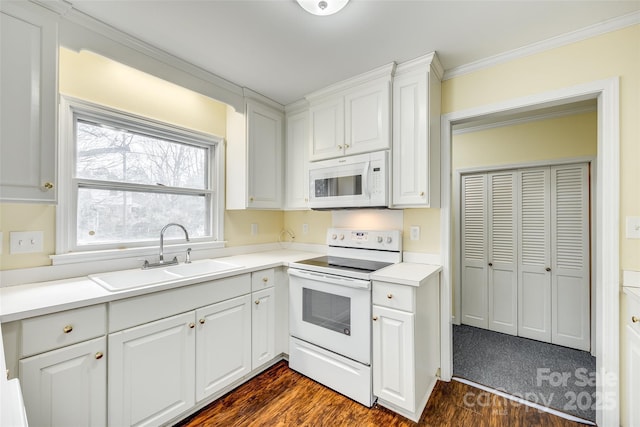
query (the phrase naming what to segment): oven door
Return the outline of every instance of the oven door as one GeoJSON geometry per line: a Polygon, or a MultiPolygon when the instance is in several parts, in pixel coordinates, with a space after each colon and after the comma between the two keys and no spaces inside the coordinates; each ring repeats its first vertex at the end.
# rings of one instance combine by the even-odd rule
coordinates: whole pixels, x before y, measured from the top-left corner
{"type": "Polygon", "coordinates": [[[297,338],[370,366],[371,308],[371,290],[370,281],[289,268],[290,310],[290,335],[297,338]]]}

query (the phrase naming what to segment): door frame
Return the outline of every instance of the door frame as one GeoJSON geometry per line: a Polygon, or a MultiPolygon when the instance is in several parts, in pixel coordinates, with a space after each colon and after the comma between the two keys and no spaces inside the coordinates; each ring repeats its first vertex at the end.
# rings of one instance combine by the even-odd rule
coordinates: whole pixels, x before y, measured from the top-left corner
{"type": "Polygon", "coordinates": [[[619,119],[619,76],[601,80],[444,114],[441,118],[441,252],[443,270],[441,276],[441,379],[451,381],[453,364],[452,319],[452,283],[453,259],[452,188],[451,154],[453,125],[485,118],[499,117],[507,114],[530,111],[592,99],[597,99],[598,127],[596,172],[598,179],[596,183],[596,219],[594,240],[595,256],[594,274],[596,306],[596,389],[602,402],[614,402],[596,408],[596,421],[598,425],[620,425],[619,396],[619,345],[620,341],[619,312],[619,245],[620,179],[619,166],[620,162],[619,119]]]}
{"type": "Polygon", "coordinates": [[[574,157],[527,162],[473,167],[456,169],[453,173],[452,200],[452,210],[454,214],[453,227],[453,247],[452,260],[454,273],[452,278],[454,295],[452,306],[455,312],[451,317],[453,324],[460,325],[462,309],[461,302],[462,255],[461,238],[462,232],[461,209],[461,190],[462,176],[479,173],[487,173],[531,168],[578,164],[587,164],[589,169],[589,195],[590,237],[589,241],[590,255],[590,290],[592,297],[590,303],[590,332],[591,352],[592,356],[596,356],[596,300],[595,275],[596,255],[595,234],[597,197],[596,193],[597,179],[597,159],[593,156],[574,157]]]}

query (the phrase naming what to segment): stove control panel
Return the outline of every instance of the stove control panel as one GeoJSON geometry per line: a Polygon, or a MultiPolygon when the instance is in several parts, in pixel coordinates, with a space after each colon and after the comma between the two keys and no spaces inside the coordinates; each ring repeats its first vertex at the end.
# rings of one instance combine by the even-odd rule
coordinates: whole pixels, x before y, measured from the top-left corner
{"type": "Polygon", "coordinates": [[[350,248],[358,248],[382,250],[395,251],[401,251],[402,247],[402,233],[398,230],[368,230],[337,228],[330,228],[327,232],[327,243],[329,246],[350,248]]]}

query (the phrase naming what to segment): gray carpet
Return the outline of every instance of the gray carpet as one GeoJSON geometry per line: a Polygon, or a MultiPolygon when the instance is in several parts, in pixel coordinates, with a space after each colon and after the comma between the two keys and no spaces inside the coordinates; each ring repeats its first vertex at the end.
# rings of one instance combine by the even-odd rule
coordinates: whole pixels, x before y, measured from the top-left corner
{"type": "Polygon", "coordinates": [[[454,376],[466,379],[545,406],[588,420],[595,422],[595,358],[587,352],[463,325],[453,325],[454,376]]]}

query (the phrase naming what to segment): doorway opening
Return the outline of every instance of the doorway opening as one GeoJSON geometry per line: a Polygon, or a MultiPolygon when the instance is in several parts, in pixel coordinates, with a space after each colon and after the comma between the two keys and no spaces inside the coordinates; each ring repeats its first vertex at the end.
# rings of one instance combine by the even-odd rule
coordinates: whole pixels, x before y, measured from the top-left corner
{"type": "MultiPolygon", "coordinates": [[[[459,256],[455,244],[455,232],[453,210],[452,132],[455,126],[494,120],[520,114],[525,115],[555,107],[574,104],[593,99],[597,102],[597,157],[593,169],[598,178],[593,192],[595,211],[592,227],[592,289],[593,303],[592,312],[594,336],[592,350],[596,357],[596,393],[610,401],[618,401],[619,312],[618,291],[619,261],[618,230],[619,200],[619,113],[618,109],[619,83],[617,78],[613,78],[480,107],[446,114],[442,116],[441,178],[442,182],[441,236],[443,263],[442,286],[442,331],[442,379],[449,380],[453,377],[453,326],[455,321],[452,317],[455,311],[454,296],[455,258],[459,256]]],[[[598,424],[619,425],[619,408],[615,405],[608,405],[603,402],[595,404],[596,420],[598,424]]]]}
{"type": "Polygon", "coordinates": [[[453,128],[452,165],[454,172],[454,246],[459,254],[454,270],[453,375],[589,421],[595,422],[595,358],[591,355],[592,335],[591,248],[591,186],[595,177],[590,171],[597,154],[597,105],[594,99],[544,110],[525,117],[453,128]]]}

